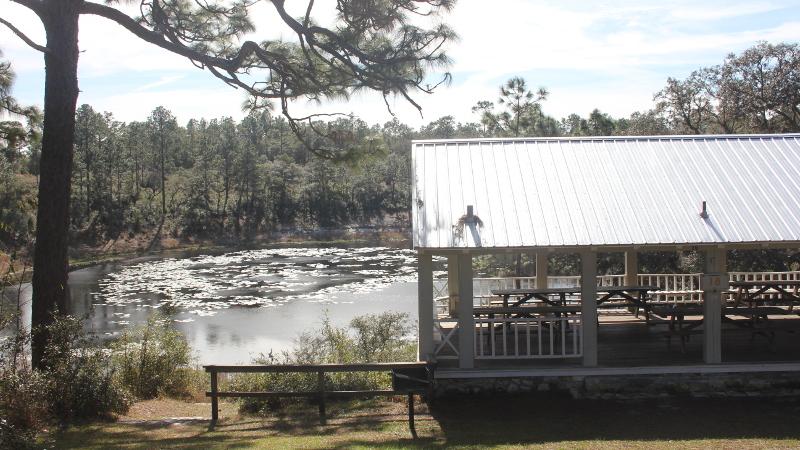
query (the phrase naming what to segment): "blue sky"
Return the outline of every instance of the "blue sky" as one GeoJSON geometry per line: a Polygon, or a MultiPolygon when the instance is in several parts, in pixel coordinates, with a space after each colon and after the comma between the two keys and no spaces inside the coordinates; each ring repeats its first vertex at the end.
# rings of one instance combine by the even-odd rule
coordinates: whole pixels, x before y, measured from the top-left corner
{"type": "MultiPolygon", "coordinates": [[[[687,1],[595,1],[459,0],[454,11],[444,19],[460,34],[460,41],[451,45],[453,83],[431,96],[419,93],[416,97],[423,107],[424,118],[398,98],[392,107],[399,119],[416,127],[449,113],[461,121],[477,120],[469,108],[481,99],[496,100],[498,85],[516,74],[527,79],[531,87],[546,86],[552,95],[543,105],[545,112],[559,118],[573,112],[586,116],[594,107],[618,117],[651,107],[653,94],[663,86],[668,76],[684,77],[696,68],[720,63],[728,53],[741,51],[761,40],[772,42],[800,42],[800,6],[798,1],[687,1]]],[[[143,120],[154,107],[162,105],[173,111],[182,122],[194,117],[241,116],[242,95],[181,58],[137,40],[115,25],[96,17],[81,19],[80,103],[87,103],[124,121],[143,120]]],[[[0,30],[0,48],[15,66],[18,77],[14,92],[22,102],[40,104],[43,93],[43,63],[41,57],[4,28],[0,30]]],[[[364,93],[346,102],[317,105],[298,100],[293,107],[296,114],[337,111],[356,114],[373,124],[391,119],[380,97],[364,93]]],[[[17,24],[39,42],[45,41],[38,20],[23,8],[7,0],[0,0],[0,16],[17,24]]],[[[254,10],[257,28],[283,34],[267,3],[254,10]]],[[[332,0],[321,0],[322,21],[333,20],[323,7],[332,0]]],[[[257,32],[252,38],[277,36],[257,32]]]]}

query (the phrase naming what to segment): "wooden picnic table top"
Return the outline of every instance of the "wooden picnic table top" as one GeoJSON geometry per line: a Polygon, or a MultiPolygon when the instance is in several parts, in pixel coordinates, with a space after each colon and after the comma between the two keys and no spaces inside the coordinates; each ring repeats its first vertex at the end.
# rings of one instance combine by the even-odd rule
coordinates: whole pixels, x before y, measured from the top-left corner
{"type": "Polygon", "coordinates": [[[748,287],[759,287],[792,286],[800,286],[800,280],[773,280],[753,281],[747,280],[749,281],[733,281],[729,282],[729,286],[734,287],[739,287],[743,288],[748,287]]]}
{"type": "MultiPolygon", "coordinates": [[[[531,288],[503,289],[492,290],[491,293],[498,296],[511,296],[534,295],[539,294],[543,295],[550,294],[572,294],[581,293],[581,287],[556,288],[531,288]]],[[[600,293],[623,292],[638,292],[657,291],[662,289],[660,287],[651,285],[627,285],[623,286],[598,286],[596,291],[600,293]]]]}
{"type": "Polygon", "coordinates": [[[534,288],[530,289],[526,288],[491,290],[492,295],[503,296],[531,295],[538,294],[562,294],[581,293],[581,287],[571,287],[569,288],[534,288]]]}
{"type": "Polygon", "coordinates": [[[477,307],[473,308],[473,314],[476,315],[501,314],[530,314],[567,313],[577,313],[581,311],[580,306],[519,306],[517,307],[477,307]]]}

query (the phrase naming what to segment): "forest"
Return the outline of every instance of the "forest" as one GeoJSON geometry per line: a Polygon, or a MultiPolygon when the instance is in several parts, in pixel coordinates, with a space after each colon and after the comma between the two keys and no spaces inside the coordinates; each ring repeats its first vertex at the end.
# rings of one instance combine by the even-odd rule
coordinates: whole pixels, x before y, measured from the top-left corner
{"type": "MultiPolygon", "coordinates": [[[[101,247],[110,241],[136,239],[147,244],[164,237],[180,240],[207,240],[235,243],[255,240],[274,232],[371,225],[408,228],[410,216],[410,144],[412,139],[523,136],[597,136],[799,132],[800,124],[800,47],[793,43],[761,43],[738,54],[731,54],[717,66],[700,68],[685,78],[669,78],[662,90],[654,94],[653,108],[618,119],[596,109],[586,116],[574,114],[559,119],[546,114],[547,88],[531,88],[526,80],[515,76],[499,87],[496,99],[475,99],[472,122],[462,123],[447,115],[415,129],[395,119],[382,124],[370,124],[356,117],[339,118],[326,126],[340,131],[351,151],[342,157],[320,157],[312,153],[281,115],[265,110],[254,111],[238,121],[230,117],[193,119],[182,125],[165,105],[154,109],[149,116],[126,124],[115,119],[112,112],[100,112],[85,103],[77,109],[70,219],[70,246],[101,247]]],[[[0,69],[0,96],[9,114],[0,124],[0,251],[29,250],[35,226],[41,119],[35,110],[10,103],[13,71],[7,62],[0,69]]]]}

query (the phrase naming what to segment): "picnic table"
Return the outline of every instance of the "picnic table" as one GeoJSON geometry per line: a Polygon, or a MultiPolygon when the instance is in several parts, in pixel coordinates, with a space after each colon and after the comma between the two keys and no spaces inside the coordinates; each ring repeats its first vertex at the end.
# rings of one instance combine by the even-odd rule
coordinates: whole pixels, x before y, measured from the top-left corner
{"type": "Polygon", "coordinates": [[[562,306],[566,305],[566,296],[578,294],[582,291],[580,287],[571,287],[565,288],[509,289],[491,290],[492,294],[498,296],[502,297],[502,304],[505,309],[510,306],[517,307],[527,302],[533,298],[551,306],[562,306]],[[517,299],[513,304],[509,305],[509,301],[510,297],[516,297],[517,299]],[[552,299],[551,296],[556,296],[557,300],[552,299]]]}
{"type": "MultiPolygon", "coordinates": [[[[792,313],[786,309],[778,307],[763,306],[741,307],[722,307],[721,323],[729,324],[737,328],[748,330],[754,333],[767,336],[771,344],[774,339],[774,331],[778,328],[768,324],[768,315],[787,315],[792,313]],[[737,319],[733,317],[742,317],[745,319],[737,319]]],[[[681,352],[686,353],[686,343],[691,335],[702,333],[697,328],[702,326],[704,311],[702,305],[676,305],[651,308],[654,314],[661,317],[668,317],[669,330],[666,334],[669,347],[671,343],[671,337],[676,334],[681,340],[681,352]],[[687,320],[687,316],[699,316],[699,318],[687,320]]],[[[793,328],[798,328],[798,324],[792,323],[793,328]]]]}
{"type": "MultiPolygon", "coordinates": [[[[530,300],[535,299],[552,306],[567,306],[567,295],[581,294],[581,287],[571,287],[568,288],[509,289],[491,290],[492,294],[501,297],[504,308],[521,306],[530,300]],[[509,301],[512,296],[518,298],[511,306],[509,301]]],[[[623,304],[615,304],[615,306],[626,306],[644,309],[647,319],[649,320],[648,292],[660,290],[659,286],[642,286],[624,285],[622,286],[597,286],[597,293],[601,294],[597,299],[597,305],[616,300],[623,300],[623,304]]]]}
{"type": "Polygon", "coordinates": [[[762,301],[761,296],[764,294],[779,294],[782,300],[789,300],[789,311],[793,310],[794,302],[800,302],[800,297],[797,292],[800,288],[800,281],[794,280],[764,280],[760,281],[731,281],[729,285],[731,289],[735,289],[734,303],[736,307],[743,302],[751,307],[762,301]],[[793,288],[790,293],[786,288],[793,288]]]}

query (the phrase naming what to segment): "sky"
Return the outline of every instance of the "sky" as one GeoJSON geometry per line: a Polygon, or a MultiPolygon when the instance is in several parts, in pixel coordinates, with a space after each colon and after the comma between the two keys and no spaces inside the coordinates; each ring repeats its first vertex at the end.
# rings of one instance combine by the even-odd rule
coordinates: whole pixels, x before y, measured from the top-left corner
{"type": "MultiPolygon", "coordinates": [[[[512,76],[523,76],[531,88],[546,87],[551,94],[543,104],[544,113],[560,118],[574,112],[586,117],[595,107],[618,118],[653,107],[653,95],[664,86],[668,77],[684,78],[697,68],[720,64],[728,53],[737,53],[760,42],[800,42],[800,1],[610,0],[459,0],[452,12],[440,18],[458,33],[460,39],[450,45],[452,83],[431,95],[418,93],[413,96],[423,108],[422,115],[400,98],[389,100],[393,111],[401,122],[417,127],[449,114],[461,122],[478,121],[470,108],[481,100],[497,100],[499,86],[512,76]]],[[[201,70],[183,58],[139,40],[114,23],[101,18],[83,16],[80,23],[79,104],[88,103],[97,110],[111,112],[118,121],[144,120],[156,106],[166,106],[182,123],[192,118],[242,117],[243,93],[226,85],[209,73],[201,70]]],[[[13,93],[22,103],[42,105],[44,72],[43,58],[0,24],[0,48],[18,75],[13,93]]],[[[353,113],[371,124],[388,122],[392,117],[379,95],[364,93],[345,101],[321,104],[298,100],[291,106],[295,115],[322,112],[353,113]]],[[[21,28],[38,43],[44,43],[44,32],[35,15],[9,0],[0,0],[0,16],[21,28]]],[[[291,33],[276,20],[273,8],[265,0],[252,11],[257,31],[248,39],[291,38],[291,33]]],[[[316,7],[321,25],[333,23],[332,0],[319,0],[316,7]]],[[[290,0],[291,7],[302,8],[306,2],[290,0]]]]}

